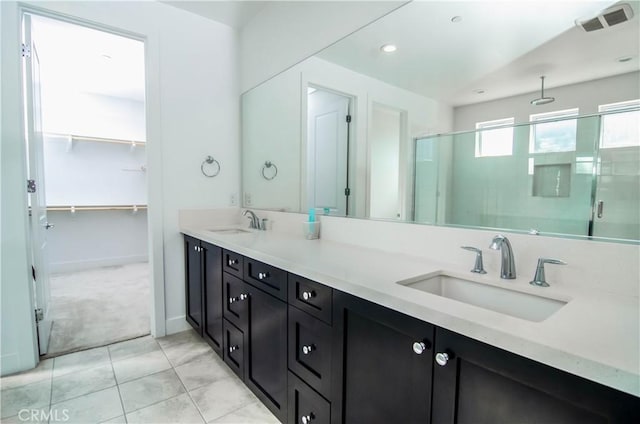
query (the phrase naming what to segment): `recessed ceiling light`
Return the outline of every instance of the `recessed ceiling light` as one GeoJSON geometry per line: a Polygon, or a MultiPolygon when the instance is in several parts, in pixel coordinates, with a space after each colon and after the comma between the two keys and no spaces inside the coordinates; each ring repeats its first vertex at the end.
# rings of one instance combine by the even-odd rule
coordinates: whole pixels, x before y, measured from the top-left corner
{"type": "Polygon", "coordinates": [[[624,56],[616,59],[617,62],[623,63],[628,62],[632,60],[632,56],[624,56]]]}
{"type": "Polygon", "coordinates": [[[102,59],[106,60],[110,60],[113,58],[109,55],[107,54],[103,54],[101,55],[102,59]]]}
{"type": "Polygon", "coordinates": [[[454,23],[458,23],[462,21],[462,17],[460,16],[454,16],[451,18],[451,22],[454,23]]]}
{"type": "Polygon", "coordinates": [[[483,94],[485,93],[485,89],[475,89],[474,88],[473,93],[478,94],[483,94]]]}
{"type": "Polygon", "coordinates": [[[385,44],[380,47],[380,49],[382,52],[389,53],[395,52],[397,50],[397,46],[393,44],[385,44]]]}

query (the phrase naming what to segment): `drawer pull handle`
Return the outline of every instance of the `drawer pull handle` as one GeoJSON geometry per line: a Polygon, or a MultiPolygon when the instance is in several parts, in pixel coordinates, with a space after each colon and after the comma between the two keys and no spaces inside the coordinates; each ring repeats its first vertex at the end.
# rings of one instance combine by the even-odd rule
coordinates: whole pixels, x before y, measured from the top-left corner
{"type": "Polygon", "coordinates": [[[261,280],[265,279],[269,277],[269,273],[267,272],[259,272],[258,275],[258,279],[261,280]]]}
{"type": "Polygon", "coordinates": [[[316,295],[314,291],[304,291],[302,294],[302,298],[307,301],[315,297],[316,295]]]}
{"type": "Polygon", "coordinates": [[[421,341],[417,341],[413,343],[413,352],[419,355],[423,354],[424,351],[428,349],[427,345],[423,342],[421,341]]]}
{"type": "Polygon", "coordinates": [[[301,417],[301,423],[304,424],[310,424],[315,417],[315,416],[312,412],[307,415],[301,417]]]}
{"type": "Polygon", "coordinates": [[[440,352],[441,353],[437,353],[435,357],[436,363],[441,366],[446,366],[450,358],[450,357],[448,353],[440,352]]]}
{"type": "Polygon", "coordinates": [[[312,344],[310,345],[306,345],[302,347],[302,352],[304,355],[308,355],[317,348],[314,347],[316,346],[312,344]]]}
{"type": "Polygon", "coordinates": [[[229,353],[231,353],[239,349],[239,346],[235,345],[234,346],[230,346],[228,350],[229,350],[229,353]]]}
{"type": "Polygon", "coordinates": [[[231,266],[236,265],[238,264],[238,260],[236,259],[229,259],[228,261],[228,265],[231,266]]]}

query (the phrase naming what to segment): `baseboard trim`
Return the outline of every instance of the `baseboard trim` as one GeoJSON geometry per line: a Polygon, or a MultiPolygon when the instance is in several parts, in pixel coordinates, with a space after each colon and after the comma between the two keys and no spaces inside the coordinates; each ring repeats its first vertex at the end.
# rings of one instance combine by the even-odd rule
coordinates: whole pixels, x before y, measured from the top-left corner
{"type": "Polygon", "coordinates": [[[83,270],[103,267],[123,265],[140,262],[148,262],[148,255],[138,255],[134,256],[115,257],[81,261],[50,263],[50,274],[63,273],[83,270]]]}
{"type": "Polygon", "coordinates": [[[192,328],[188,323],[185,316],[181,316],[175,317],[166,320],[166,335],[174,334],[177,333],[188,330],[192,328]]]}

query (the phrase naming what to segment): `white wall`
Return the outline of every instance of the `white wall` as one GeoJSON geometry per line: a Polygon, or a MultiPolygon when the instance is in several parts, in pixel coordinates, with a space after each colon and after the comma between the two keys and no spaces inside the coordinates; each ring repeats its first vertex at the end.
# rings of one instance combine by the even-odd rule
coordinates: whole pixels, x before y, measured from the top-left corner
{"type": "Polygon", "coordinates": [[[625,74],[559,87],[545,89],[545,95],[555,97],[555,101],[546,105],[534,106],[529,103],[533,99],[539,97],[540,93],[536,92],[480,103],[454,108],[454,131],[462,131],[475,130],[475,123],[479,122],[511,117],[515,117],[515,123],[529,122],[529,115],[579,107],[579,115],[586,115],[598,113],[598,105],[640,98],[640,71],[625,74]]]}
{"type": "Polygon", "coordinates": [[[305,199],[306,149],[307,124],[306,89],[309,84],[335,91],[354,98],[351,129],[351,163],[353,167],[350,185],[352,189],[350,215],[365,216],[369,182],[367,137],[370,131],[371,109],[374,102],[405,111],[407,131],[400,149],[402,162],[411,163],[412,138],[420,134],[447,132],[451,130],[451,107],[446,105],[318,58],[312,57],[291,68],[243,95],[243,160],[246,165],[243,171],[243,192],[251,197],[251,206],[259,208],[285,208],[290,211],[299,211],[300,199],[305,199]],[[266,183],[260,175],[256,165],[268,158],[278,164],[279,171],[277,179],[266,183]],[[257,111],[252,110],[255,104],[257,111]]]}
{"type": "Polygon", "coordinates": [[[401,112],[373,104],[372,111],[369,140],[370,160],[369,215],[370,218],[399,219],[400,210],[399,195],[401,189],[399,185],[401,129],[401,112]]]}
{"type": "Polygon", "coordinates": [[[407,1],[277,1],[263,8],[241,31],[240,58],[242,64],[241,71],[241,91],[244,92],[323,49],[333,43],[402,5],[407,1]]]}
{"type": "MultiPolygon", "coordinates": [[[[239,95],[237,51],[237,34],[229,27],[156,2],[43,2],[30,5],[140,35],[146,39],[148,174],[150,254],[154,285],[158,290],[153,291],[154,313],[151,332],[158,335],[179,330],[186,327],[184,320],[184,296],[183,245],[178,226],[178,210],[184,208],[222,207],[229,204],[231,193],[239,193],[239,95]],[[212,155],[220,162],[222,169],[218,178],[206,178],[200,172],[200,164],[207,155],[212,155]]],[[[18,7],[16,2],[2,2],[2,245],[2,322],[1,373],[5,374],[35,366],[36,360],[28,271],[25,178],[25,150],[22,142],[20,96],[20,76],[18,7]]]]}

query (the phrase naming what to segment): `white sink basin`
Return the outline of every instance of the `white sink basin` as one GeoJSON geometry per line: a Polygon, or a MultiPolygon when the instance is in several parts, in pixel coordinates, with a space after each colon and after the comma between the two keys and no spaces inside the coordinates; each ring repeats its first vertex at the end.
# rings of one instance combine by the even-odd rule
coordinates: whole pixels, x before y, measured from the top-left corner
{"type": "Polygon", "coordinates": [[[225,235],[238,234],[251,233],[251,231],[249,230],[238,228],[220,228],[216,229],[210,229],[206,230],[216,234],[225,235]]]}
{"type": "Polygon", "coordinates": [[[568,302],[502,288],[460,278],[443,273],[420,277],[398,282],[401,285],[475,306],[515,317],[535,322],[543,321],[565,306],[568,302]]]}

